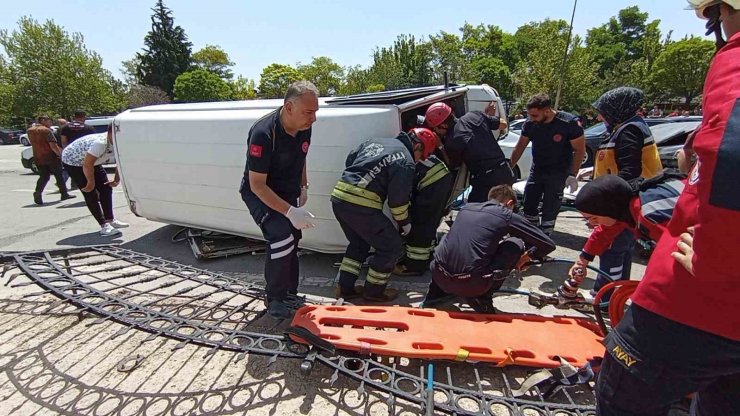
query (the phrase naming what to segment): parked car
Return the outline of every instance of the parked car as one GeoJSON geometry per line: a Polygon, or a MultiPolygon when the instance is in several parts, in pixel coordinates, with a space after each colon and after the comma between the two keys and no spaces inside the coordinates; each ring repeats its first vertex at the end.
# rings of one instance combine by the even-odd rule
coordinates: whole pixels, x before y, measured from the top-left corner
{"type": "MultiPolygon", "coordinates": [[[[515,181],[527,179],[532,165],[532,143],[530,141],[521,156],[516,166],[512,168],[514,172],[515,181]]],[[[520,136],[519,134],[511,131],[509,133],[498,141],[498,143],[507,159],[509,161],[520,136]]]]}
{"type": "Polygon", "coordinates": [[[698,121],[684,121],[686,122],[672,123],[651,127],[659,152],[661,162],[664,168],[677,168],[677,153],[683,146],[688,136],[702,122],[698,121]]]}
{"type": "MultiPolygon", "coordinates": [[[[593,157],[599,145],[604,139],[608,138],[609,134],[604,123],[600,122],[584,130],[584,134],[586,141],[586,153],[582,167],[588,167],[593,166],[593,157]]],[[[689,116],[685,117],[655,118],[643,118],[649,127],[655,126],[667,123],[700,122],[701,120],[701,116],[689,116]]]]}
{"type": "MultiPolygon", "coordinates": [[[[20,137],[20,144],[24,146],[31,146],[31,144],[27,133],[23,133],[20,137]]],[[[60,128],[57,126],[52,126],[51,129],[55,132],[60,128]]]]}
{"type": "Polygon", "coordinates": [[[527,120],[526,118],[522,118],[522,119],[513,120],[509,125],[509,130],[515,132],[513,133],[521,134],[521,129],[522,131],[523,125],[527,120]]]}
{"type": "Polygon", "coordinates": [[[0,145],[11,144],[15,144],[20,143],[20,136],[24,132],[21,130],[5,128],[0,128],[0,145]]]}

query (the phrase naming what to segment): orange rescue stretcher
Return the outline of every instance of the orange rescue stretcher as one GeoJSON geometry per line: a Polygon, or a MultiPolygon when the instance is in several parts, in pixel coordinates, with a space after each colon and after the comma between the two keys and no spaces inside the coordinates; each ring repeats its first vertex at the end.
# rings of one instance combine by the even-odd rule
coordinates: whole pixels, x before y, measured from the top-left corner
{"type": "MultiPolygon", "coordinates": [[[[307,305],[297,310],[291,326],[303,328],[341,349],[356,351],[362,354],[372,354],[413,358],[478,362],[491,362],[498,366],[517,365],[544,368],[555,368],[561,366],[561,358],[576,367],[582,367],[591,360],[603,357],[604,351],[600,329],[596,323],[586,319],[566,317],[546,317],[522,314],[500,314],[490,315],[404,307],[307,305]]],[[[291,334],[291,338],[297,342],[307,343],[298,336],[291,334]]]]}

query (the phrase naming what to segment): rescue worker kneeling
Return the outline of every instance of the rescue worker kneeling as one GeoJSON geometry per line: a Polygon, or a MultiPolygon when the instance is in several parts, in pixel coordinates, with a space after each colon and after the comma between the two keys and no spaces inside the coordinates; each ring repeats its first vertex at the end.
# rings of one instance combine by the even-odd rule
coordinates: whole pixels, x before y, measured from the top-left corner
{"type": "Polygon", "coordinates": [[[468,203],[460,210],[452,227],[435,251],[431,265],[432,281],[422,307],[431,307],[447,300],[454,296],[464,297],[476,312],[487,313],[495,313],[492,302],[492,294],[499,289],[512,270],[531,256],[542,258],[557,248],[553,241],[540,229],[512,210],[516,205],[516,195],[509,185],[499,185],[492,188],[488,195],[489,201],[481,203],[468,203]],[[526,247],[534,247],[530,255],[526,247]]]}
{"type": "Polygon", "coordinates": [[[367,301],[386,302],[397,298],[397,291],[386,288],[390,275],[402,253],[402,240],[399,234],[406,235],[410,232],[409,202],[414,182],[415,163],[425,159],[435,150],[437,140],[433,132],[424,128],[416,128],[407,133],[401,133],[395,138],[372,139],[363,143],[348,155],[345,164],[346,168],[331,195],[333,211],[349,243],[340,266],[339,280],[336,295],[347,299],[363,296],[367,301]],[[376,249],[371,261],[364,288],[354,285],[360,274],[361,266],[368,256],[371,248],[376,249]],[[399,231],[382,211],[386,199],[392,215],[398,225],[399,231]]]}

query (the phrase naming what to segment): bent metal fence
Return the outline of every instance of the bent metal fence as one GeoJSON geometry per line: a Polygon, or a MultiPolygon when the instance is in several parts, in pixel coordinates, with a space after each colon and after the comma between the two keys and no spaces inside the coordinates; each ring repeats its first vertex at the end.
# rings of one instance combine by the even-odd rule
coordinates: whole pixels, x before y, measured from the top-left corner
{"type": "MultiPolygon", "coordinates": [[[[224,274],[209,271],[114,246],[92,246],[63,250],[15,253],[0,256],[7,285],[16,286],[38,285],[42,290],[25,295],[29,297],[52,295],[58,299],[49,306],[49,310],[64,303],[74,305],[80,314],[88,313],[95,316],[90,326],[112,321],[122,325],[114,338],[133,330],[144,331],[150,334],[143,342],[165,337],[179,341],[174,350],[190,344],[204,347],[206,356],[222,349],[238,353],[236,361],[253,354],[269,357],[268,365],[278,360],[293,359],[301,370],[309,373],[316,364],[330,368],[328,381],[331,385],[342,376],[352,379],[358,396],[364,396],[368,390],[382,393],[390,413],[394,413],[397,401],[414,406],[422,413],[426,400],[426,362],[395,357],[363,356],[339,350],[333,356],[292,341],[284,332],[286,327],[265,318],[264,291],[261,287],[224,274]]],[[[512,393],[533,370],[519,367],[500,368],[484,363],[436,362],[433,393],[435,412],[465,415],[595,415],[592,384],[557,389],[547,395],[536,386],[523,396],[515,397],[512,393]]],[[[291,300],[296,308],[307,299],[296,297],[291,300]]]]}

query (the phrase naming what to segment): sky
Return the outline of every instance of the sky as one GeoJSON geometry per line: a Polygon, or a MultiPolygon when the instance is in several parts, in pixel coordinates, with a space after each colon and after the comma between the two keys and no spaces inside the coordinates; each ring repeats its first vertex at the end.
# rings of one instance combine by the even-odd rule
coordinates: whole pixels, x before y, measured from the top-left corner
{"type": "MultiPolygon", "coordinates": [[[[570,20],[573,0],[531,0],[527,1],[381,0],[364,1],[346,0],[274,0],[270,1],[236,0],[165,0],[165,5],[172,10],[175,24],[182,26],[193,45],[193,53],[207,44],[221,46],[234,62],[233,73],[258,81],[262,69],[272,63],[290,64],[309,63],[314,56],[328,56],[343,66],[370,65],[372,50],[377,46],[389,46],[401,33],[423,38],[441,31],[459,33],[459,28],[465,24],[493,24],[512,34],[522,24],[547,18],[570,20]]],[[[26,0],[4,8],[0,18],[0,29],[14,30],[21,16],[30,16],[41,22],[51,18],[69,32],[80,32],[84,37],[86,47],[102,55],[104,66],[120,79],[121,61],[129,59],[142,49],[145,35],[151,28],[150,15],[156,0],[66,0],[62,2],[49,0],[26,0]]],[[[673,31],[672,39],[679,39],[687,35],[703,36],[704,25],[691,10],[685,10],[685,0],[655,0],[648,2],[613,0],[579,0],[574,21],[574,33],[584,36],[588,29],[605,23],[621,9],[637,4],[643,12],[649,12],[649,20],[660,19],[663,34],[673,31]]]]}

